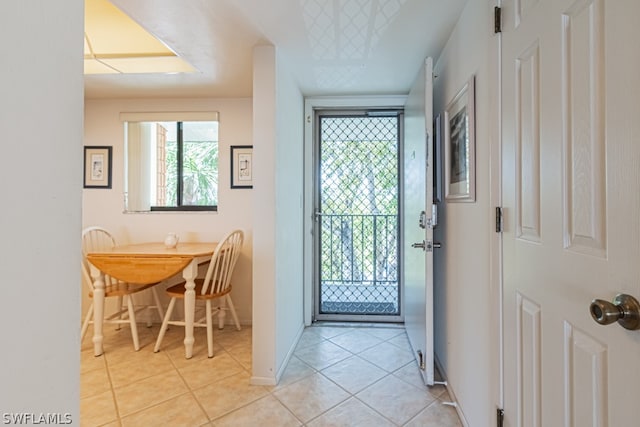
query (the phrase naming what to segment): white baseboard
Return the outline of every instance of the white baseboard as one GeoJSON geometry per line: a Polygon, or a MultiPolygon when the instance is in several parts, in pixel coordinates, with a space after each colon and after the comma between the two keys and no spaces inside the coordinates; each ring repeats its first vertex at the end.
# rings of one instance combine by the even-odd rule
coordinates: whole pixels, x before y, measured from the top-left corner
{"type": "Polygon", "coordinates": [[[287,367],[289,362],[295,351],[295,350],[305,328],[305,324],[301,324],[300,328],[297,333],[293,343],[283,361],[283,362],[278,369],[274,378],[266,377],[251,377],[251,385],[261,385],[274,386],[278,384],[287,367]]]}
{"type": "Polygon", "coordinates": [[[457,400],[455,393],[451,384],[448,380],[448,376],[442,365],[439,361],[436,355],[434,353],[434,362],[444,381],[446,382],[445,386],[450,397],[452,403],[456,403],[454,407],[462,423],[463,427],[469,427],[469,423],[467,421],[463,411],[460,405],[457,400]]]}
{"type": "Polygon", "coordinates": [[[266,386],[273,386],[277,385],[277,381],[275,378],[267,377],[260,377],[252,376],[250,380],[251,385],[266,386]]]}

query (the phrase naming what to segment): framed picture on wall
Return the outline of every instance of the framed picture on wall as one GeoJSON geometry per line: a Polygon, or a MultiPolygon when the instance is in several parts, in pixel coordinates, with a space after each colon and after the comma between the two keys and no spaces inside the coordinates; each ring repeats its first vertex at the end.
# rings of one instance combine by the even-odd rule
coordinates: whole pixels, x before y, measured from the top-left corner
{"type": "Polygon", "coordinates": [[[475,202],[475,95],[474,75],[470,78],[447,106],[444,113],[445,177],[445,199],[449,202],[475,202]]]}
{"type": "Polygon", "coordinates": [[[433,203],[440,203],[442,200],[442,148],[442,118],[440,113],[434,118],[433,131],[434,135],[433,142],[433,203]]]}
{"type": "Polygon", "coordinates": [[[112,186],[112,146],[84,146],[84,188],[95,188],[110,189],[112,186]]]}
{"type": "Polygon", "coordinates": [[[252,157],[253,147],[248,145],[244,145],[240,146],[231,146],[231,189],[248,188],[253,188],[253,159],[252,157]]]}

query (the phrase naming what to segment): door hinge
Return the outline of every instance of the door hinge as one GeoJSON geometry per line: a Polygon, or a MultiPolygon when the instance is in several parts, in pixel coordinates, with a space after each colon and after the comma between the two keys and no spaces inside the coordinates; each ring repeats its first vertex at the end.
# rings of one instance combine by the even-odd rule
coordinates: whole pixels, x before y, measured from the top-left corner
{"type": "Polygon", "coordinates": [[[495,228],[495,232],[499,233],[503,232],[503,208],[501,207],[496,207],[495,228]]]}
{"type": "Polygon", "coordinates": [[[500,408],[498,408],[497,411],[497,427],[503,427],[504,421],[504,410],[500,408]]]}
{"type": "Polygon", "coordinates": [[[432,209],[430,221],[430,226],[432,229],[436,227],[438,223],[438,208],[436,204],[432,204],[432,209]]]}
{"type": "Polygon", "coordinates": [[[494,33],[496,34],[501,33],[501,8],[497,6],[494,9],[494,33]]]}

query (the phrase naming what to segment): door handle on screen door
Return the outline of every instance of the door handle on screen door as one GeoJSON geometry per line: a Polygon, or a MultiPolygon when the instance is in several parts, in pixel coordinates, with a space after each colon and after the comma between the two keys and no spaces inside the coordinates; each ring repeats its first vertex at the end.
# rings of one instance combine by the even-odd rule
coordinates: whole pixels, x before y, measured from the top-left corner
{"type": "Polygon", "coordinates": [[[418,243],[414,243],[410,246],[412,246],[412,248],[420,248],[424,250],[426,249],[426,243],[427,242],[423,241],[418,243]]]}
{"type": "Polygon", "coordinates": [[[440,242],[434,242],[430,240],[426,240],[421,242],[411,244],[412,248],[420,248],[424,250],[425,251],[431,252],[434,248],[441,248],[442,246],[440,242]]]}

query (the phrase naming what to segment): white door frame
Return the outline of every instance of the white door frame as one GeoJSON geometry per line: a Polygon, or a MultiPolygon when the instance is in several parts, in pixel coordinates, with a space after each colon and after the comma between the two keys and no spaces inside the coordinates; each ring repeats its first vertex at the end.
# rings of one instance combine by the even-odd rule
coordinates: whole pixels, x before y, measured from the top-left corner
{"type": "MultiPolygon", "coordinates": [[[[504,408],[504,339],[503,328],[504,324],[503,307],[503,244],[502,233],[496,233],[496,237],[490,240],[490,283],[494,285],[495,293],[493,301],[495,305],[492,311],[495,315],[493,321],[497,328],[497,336],[494,340],[496,356],[498,363],[497,370],[498,394],[496,403],[499,409],[504,408]]],[[[490,148],[490,164],[491,205],[497,208],[502,206],[502,92],[502,33],[500,32],[494,35],[496,40],[495,51],[496,58],[493,62],[494,68],[490,74],[494,76],[494,80],[496,98],[495,109],[493,113],[496,118],[494,125],[490,148]]],[[[502,7],[502,0],[495,0],[495,7],[502,7]]],[[[496,218],[496,229],[499,225],[497,217],[496,218]]],[[[498,213],[496,208],[496,216],[498,213]]]]}
{"type": "Polygon", "coordinates": [[[403,108],[407,97],[403,95],[391,95],[386,96],[340,97],[315,97],[305,98],[304,115],[304,197],[303,204],[304,220],[303,224],[304,242],[304,276],[303,291],[304,299],[304,324],[307,326],[311,325],[314,311],[313,302],[314,265],[313,260],[313,240],[314,218],[313,206],[314,182],[313,172],[314,132],[314,114],[316,110],[355,108],[371,108],[375,107],[388,108],[403,108]]]}

